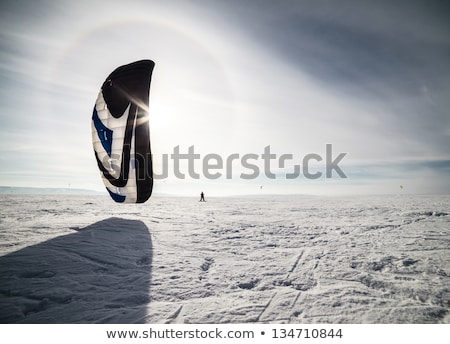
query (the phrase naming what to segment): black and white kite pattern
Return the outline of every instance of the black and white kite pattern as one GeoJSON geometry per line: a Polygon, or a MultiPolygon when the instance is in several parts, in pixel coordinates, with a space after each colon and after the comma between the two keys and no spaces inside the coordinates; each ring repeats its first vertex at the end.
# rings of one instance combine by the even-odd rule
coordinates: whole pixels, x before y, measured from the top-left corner
{"type": "Polygon", "coordinates": [[[92,139],[96,160],[105,186],[114,201],[129,203],[143,203],[151,196],[153,184],[152,160],[151,156],[149,122],[149,95],[152,72],[154,67],[154,62],[149,60],[142,60],[116,68],[105,80],[97,98],[92,117],[92,139]]]}

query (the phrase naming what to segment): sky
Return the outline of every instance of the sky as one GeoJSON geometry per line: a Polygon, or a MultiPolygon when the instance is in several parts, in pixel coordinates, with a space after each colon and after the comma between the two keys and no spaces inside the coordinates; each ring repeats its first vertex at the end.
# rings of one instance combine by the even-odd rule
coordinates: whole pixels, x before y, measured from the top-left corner
{"type": "Polygon", "coordinates": [[[149,108],[151,141],[155,171],[163,173],[163,154],[170,156],[176,147],[185,154],[192,145],[200,158],[194,164],[200,179],[190,178],[184,163],[185,179],[176,178],[170,159],[167,166],[168,178],[155,180],[154,193],[196,195],[203,191],[206,195],[285,194],[338,195],[344,194],[403,193],[449,194],[450,168],[450,5],[445,1],[320,1],[221,1],[217,0],[167,1],[88,1],[8,0],[0,3],[0,185],[9,186],[104,189],[95,161],[91,139],[91,116],[96,97],[105,78],[118,66],[142,59],[151,59],[156,63],[152,79],[149,108]],[[229,179],[224,166],[219,179],[210,180],[202,174],[202,159],[209,154],[218,154],[225,164],[231,155],[255,154],[259,158],[252,161],[260,170],[259,177],[249,180],[240,175],[251,172],[240,160],[232,161],[229,179]],[[308,179],[303,172],[296,178],[286,180],[286,173],[292,173],[295,165],[305,166],[304,157],[313,154],[306,172],[323,174],[318,179],[308,179]],[[326,178],[327,144],[332,146],[331,161],[345,152],[338,164],[346,179],[333,170],[331,178],[326,178]],[[268,145],[276,158],[270,164],[271,179],[265,175],[262,155],[268,145]],[[284,154],[293,156],[283,166],[277,159],[284,154]]]}

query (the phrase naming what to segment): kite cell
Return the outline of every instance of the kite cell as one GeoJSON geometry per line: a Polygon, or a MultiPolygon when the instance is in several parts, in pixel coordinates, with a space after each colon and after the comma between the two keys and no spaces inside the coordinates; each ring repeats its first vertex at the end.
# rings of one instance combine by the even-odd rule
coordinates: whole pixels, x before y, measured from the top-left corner
{"type": "Polygon", "coordinates": [[[95,156],[103,182],[112,199],[117,202],[134,203],[143,203],[151,196],[153,184],[153,178],[148,114],[150,85],[154,62],[149,60],[142,60],[116,68],[106,79],[102,86],[97,98],[92,117],[92,139],[95,156]]]}

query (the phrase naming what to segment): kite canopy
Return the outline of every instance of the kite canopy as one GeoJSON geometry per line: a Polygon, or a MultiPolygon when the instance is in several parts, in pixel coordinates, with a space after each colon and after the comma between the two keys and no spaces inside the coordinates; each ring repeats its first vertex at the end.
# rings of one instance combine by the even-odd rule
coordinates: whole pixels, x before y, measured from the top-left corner
{"type": "Polygon", "coordinates": [[[153,184],[153,177],[148,117],[150,85],[154,62],[150,60],[142,60],[116,68],[106,79],[102,86],[97,98],[92,117],[92,141],[96,159],[104,185],[115,202],[143,203],[151,196],[153,184]]]}

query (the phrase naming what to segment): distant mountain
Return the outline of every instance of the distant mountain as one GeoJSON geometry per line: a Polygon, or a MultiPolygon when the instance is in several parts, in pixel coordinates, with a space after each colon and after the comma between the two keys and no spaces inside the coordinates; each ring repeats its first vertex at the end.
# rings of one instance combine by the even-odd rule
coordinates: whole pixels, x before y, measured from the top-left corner
{"type": "Polygon", "coordinates": [[[67,188],[49,188],[27,187],[20,187],[4,186],[0,186],[0,194],[17,194],[21,195],[26,194],[42,194],[59,195],[57,194],[65,195],[63,194],[72,195],[84,194],[95,195],[100,195],[105,193],[92,190],[85,189],[67,188]]]}

